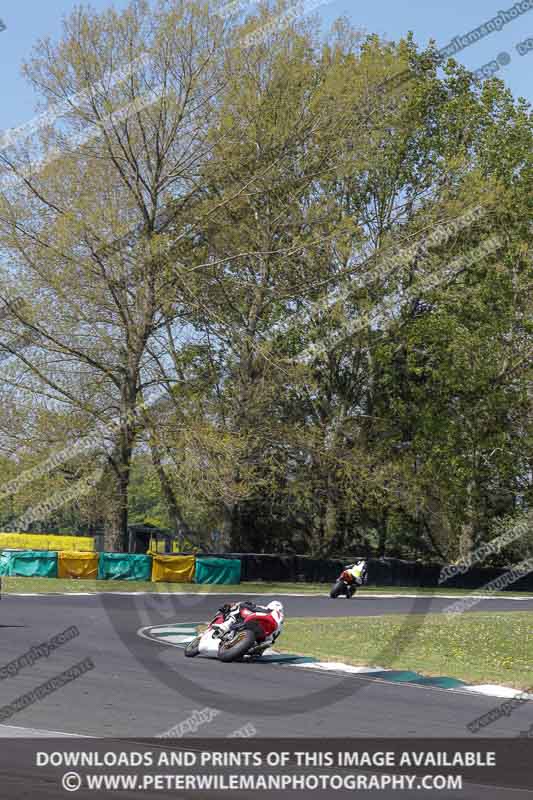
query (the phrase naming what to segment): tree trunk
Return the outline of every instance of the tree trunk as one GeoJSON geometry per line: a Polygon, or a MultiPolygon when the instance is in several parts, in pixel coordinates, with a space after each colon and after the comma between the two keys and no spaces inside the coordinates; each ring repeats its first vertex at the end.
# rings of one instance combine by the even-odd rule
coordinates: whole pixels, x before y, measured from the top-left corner
{"type": "Polygon", "coordinates": [[[237,503],[228,504],[224,503],[223,508],[223,518],[222,529],[225,541],[229,542],[231,552],[237,553],[242,552],[242,533],[241,529],[239,507],[237,503]]]}
{"type": "Polygon", "coordinates": [[[179,544],[180,551],[183,551],[185,537],[190,535],[190,530],[183,518],[177,502],[176,497],[167,474],[162,463],[160,449],[152,437],[150,444],[152,462],[157,473],[167,509],[171,522],[173,533],[177,536],[179,544]]]}
{"type": "Polygon", "coordinates": [[[324,556],[328,556],[332,551],[333,546],[336,539],[338,520],[338,501],[337,494],[330,478],[328,478],[327,496],[324,519],[324,535],[323,552],[324,556]]]}
{"type": "Polygon", "coordinates": [[[327,499],[324,491],[318,491],[319,497],[318,501],[319,505],[316,514],[314,514],[312,520],[311,543],[311,555],[316,558],[323,556],[324,543],[325,537],[325,529],[327,509],[327,499]]]}
{"type": "Polygon", "coordinates": [[[381,558],[385,557],[386,553],[387,529],[387,517],[383,516],[378,522],[378,557],[381,558]]]}
{"type": "Polygon", "coordinates": [[[120,428],[113,452],[109,459],[111,468],[109,472],[111,479],[109,489],[110,501],[108,507],[108,520],[104,530],[105,547],[116,552],[128,552],[129,544],[128,517],[128,503],[130,472],[134,438],[133,426],[135,403],[135,392],[129,387],[124,387],[120,428]]]}
{"type": "Polygon", "coordinates": [[[424,519],[422,519],[420,524],[422,529],[426,534],[432,548],[439,559],[446,563],[450,560],[439,545],[438,542],[434,536],[429,523],[424,519]]]}
{"type": "Polygon", "coordinates": [[[471,478],[467,484],[466,491],[465,518],[461,526],[459,541],[459,556],[463,558],[469,555],[474,546],[474,536],[475,532],[473,504],[473,496],[474,482],[471,478]]]}
{"type": "Polygon", "coordinates": [[[123,472],[119,475],[114,464],[107,473],[107,485],[104,489],[108,499],[104,525],[104,550],[112,552],[127,552],[128,548],[128,496],[129,474],[125,475],[123,472]]]}

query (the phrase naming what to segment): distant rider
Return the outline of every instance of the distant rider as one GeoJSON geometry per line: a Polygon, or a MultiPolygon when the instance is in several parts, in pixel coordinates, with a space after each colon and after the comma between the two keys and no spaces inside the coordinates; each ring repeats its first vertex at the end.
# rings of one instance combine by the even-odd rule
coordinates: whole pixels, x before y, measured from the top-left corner
{"type": "Polygon", "coordinates": [[[266,606],[259,605],[247,600],[248,601],[240,601],[233,604],[225,604],[219,610],[224,616],[224,622],[217,625],[221,633],[226,633],[235,622],[241,621],[241,609],[246,609],[258,615],[270,615],[275,622],[277,626],[273,633],[268,636],[262,644],[266,646],[271,646],[281,634],[284,621],[284,609],[282,603],[278,601],[272,601],[266,606]]]}
{"type": "Polygon", "coordinates": [[[349,598],[356,592],[357,586],[360,586],[367,582],[368,578],[368,566],[366,560],[360,559],[353,564],[349,565],[344,568],[344,571],[349,573],[354,577],[354,582],[349,587],[349,598]]]}

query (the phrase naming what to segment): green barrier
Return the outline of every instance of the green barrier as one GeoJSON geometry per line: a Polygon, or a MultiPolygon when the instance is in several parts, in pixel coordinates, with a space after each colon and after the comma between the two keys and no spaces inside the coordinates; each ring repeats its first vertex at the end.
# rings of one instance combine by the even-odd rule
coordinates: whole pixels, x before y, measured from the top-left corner
{"type": "Polygon", "coordinates": [[[0,576],[8,576],[9,572],[10,554],[6,552],[0,551],[0,576]]]}
{"type": "Polygon", "coordinates": [[[36,551],[26,550],[24,551],[3,551],[0,561],[1,574],[7,576],[32,577],[57,577],[58,559],[57,552],[51,551],[36,551]]]}
{"type": "Polygon", "coordinates": [[[209,558],[196,557],[195,583],[206,584],[239,584],[241,580],[241,563],[240,559],[209,558]]]}
{"type": "Polygon", "coordinates": [[[152,561],[151,556],[143,554],[110,553],[102,552],[100,554],[98,568],[98,579],[103,580],[131,580],[150,581],[151,577],[152,561]]]}

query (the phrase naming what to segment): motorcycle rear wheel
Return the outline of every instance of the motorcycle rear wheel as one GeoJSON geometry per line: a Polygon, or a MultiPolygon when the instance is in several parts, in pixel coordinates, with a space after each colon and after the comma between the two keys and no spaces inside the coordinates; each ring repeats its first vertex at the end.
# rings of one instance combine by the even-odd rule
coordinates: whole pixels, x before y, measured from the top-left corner
{"type": "Polygon", "coordinates": [[[186,657],[190,657],[191,658],[197,656],[199,652],[199,645],[201,637],[199,636],[187,643],[186,647],[184,652],[186,657]]]}
{"type": "Polygon", "coordinates": [[[253,631],[246,628],[237,632],[233,638],[227,642],[222,641],[219,646],[218,655],[218,659],[226,663],[235,661],[244,656],[256,643],[256,637],[253,631]]]}

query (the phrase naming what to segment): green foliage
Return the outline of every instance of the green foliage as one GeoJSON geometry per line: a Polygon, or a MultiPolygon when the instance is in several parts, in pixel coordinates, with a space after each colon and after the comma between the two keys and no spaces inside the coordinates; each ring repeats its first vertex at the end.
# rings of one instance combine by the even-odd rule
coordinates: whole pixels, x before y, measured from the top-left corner
{"type": "Polygon", "coordinates": [[[0,280],[7,316],[0,318],[0,345],[11,332],[38,331],[32,347],[14,356],[5,378],[1,433],[7,478],[97,429],[102,434],[87,458],[75,457],[0,501],[0,519],[10,520],[33,502],[100,465],[104,470],[99,489],[42,523],[59,526],[105,524],[110,544],[121,547],[127,521],[166,527],[194,547],[324,554],[357,550],[390,555],[455,560],[489,537],[495,522],[532,506],[531,370],[533,349],[531,246],[531,115],[496,79],[479,83],[451,59],[440,72],[435,47],[419,50],[411,35],[397,43],[384,43],[374,34],[364,39],[342,19],[321,42],[311,20],[272,25],[286,4],[262,4],[257,13],[223,23],[204,2],[176,2],[150,7],[138,1],[121,13],[80,12],[69,20],[58,48],[38,47],[26,73],[57,96],[82,83],[81,65],[89,65],[95,80],[126,52],[147,52],[150,58],[131,81],[111,87],[69,120],[73,127],[140,98],[143,85],[166,84],[163,94],[93,142],[68,152],[22,187],[0,196],[0,246],[8,258],[0,280]],[[13,307],[13,281],[26,305],[13,307]],[[94,63],[94,35],[101,43],[102,59],[94,63]]]}

